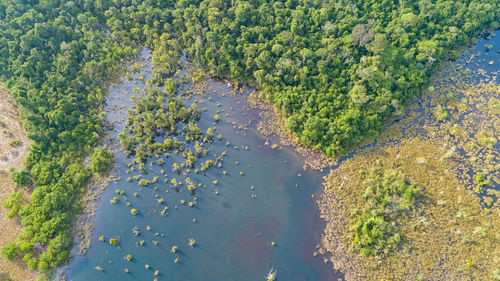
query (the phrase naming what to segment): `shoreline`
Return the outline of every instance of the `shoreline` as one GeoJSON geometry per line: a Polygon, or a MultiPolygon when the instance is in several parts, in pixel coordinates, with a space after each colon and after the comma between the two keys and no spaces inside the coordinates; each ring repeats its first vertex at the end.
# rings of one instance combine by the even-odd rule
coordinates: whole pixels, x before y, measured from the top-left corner
{"type": "MultiPolygon", "coordinates": [[[[243,93],[239,83],[232,82],[222,78],[213,77],[217,82],[230,84],[233,89],[233,93],[240,93],[249,103],[252,109],[258,109],[258,116],[251,122],[255,121],[255,127],[260,134],[265,138],[272,134],[276,135],[279,139],[279,144],[285,146],[290,146],[303,157],[306,163],[304,167],[308,166],[313,169],[323,171],[323,168],[334,166],[338,164],[341,157],[334,159],[325,155],[321,152],[313,149],[297,142],[293,134],[287,130],[284,124],[284,120],[279,111],[276,107],[258,97],[258,92],[255,88],[248,86],[249,94],[243,93]]],[[[93,221],[95,212],[99,204],[99,196],[110,182],[117,179],[115,172],[116,165],[114,165],[113,171],[108,178],[101,178],[90,183],[87,192],[83,197],[85,202],[85,217],[78,218],[78,225],[83,225],[89,228],[88,230],[77,229],[79,231],[88,231],[88,237],[81,240],[79,244],[81,249],[80,254],[85,254],[85,249],[90,246],[90,237],[93,227],[93,221]]],[[[319,253],[323,255],[327,251],[324,246],[317,249],[311,249],[311,253],[319,253]]],[[[273,149],[280,149],[279,145],[270,143],[266,141],[266,145],[270,146],[273,149]]],[[[394,120],[390,120],[383,130],[389,129],[394,120]]],[[[407,112],[409,107],[413,107],[414,101],[405,106],[407,112]]],[[[320,197],[324,195],[324,191],[320,187],[319,193],[320,197]]],[[[208,73],[208,71],[202,70],[208,77],[212,78],[208,73]]],[[[322,213],[319,200],[317,206],[322,213]]],[[[374,143],[372,139],[369,143],[374,143]]],[[[382,138],[382,132],[379,138],[382,138]]],[[[361,147],[367,144],[362,144],[361,147]]],[[[326,225],[329,222],[325,221],[326,225]]]]}
{"type": "MultiPolygon", "coordinates": [[[[70,250],[70,256],[67,262],[56,269],[55,276],[55,280],[65,280],[63,269],[71,263],[73,257],[78,255],[82,256],[86,254],[86,250],[92,245],[91,240],[92,234],[95,224],[95,215],[99,207],[101,199],[101,195],[109,185],[110,183],[118,181],[121,177],[119,174],[119,167],[116,163],[116,156],[121,146],[114,140],[110,138],[110,132],[114,129],[114,125],[106,118],[104,126],[105,130],[101,138],[101,144],[96,147],[107,147],[113,154],[113,161],[111,169],[105,175],[101,176],[94,173],[86,187],[85,192],[77,203],[81,206],[81,213],[75,215],[73,227],[73,246],[70,250]]],[[[105,96],[107,96],[109,87],[125,79],[129,79],[130,72],[128,68],[135,63],[140,62],[140,49],[134,58],[122,66],[120,71],[112,75],[103,88],[105,89],[105,96]]],[[[106,100],[99,107],[99,111],[107,113],[105,109],[106,100]]],[[[90,163],[91,154],[85,161],[90,163]]]]}

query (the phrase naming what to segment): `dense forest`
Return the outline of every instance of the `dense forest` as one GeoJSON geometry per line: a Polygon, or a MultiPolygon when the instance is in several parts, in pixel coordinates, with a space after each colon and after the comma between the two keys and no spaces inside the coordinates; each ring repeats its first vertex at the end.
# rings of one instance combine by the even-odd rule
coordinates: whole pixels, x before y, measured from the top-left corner
{"type": "Polygon", "coordinates": [[[182,0],[178,1],[98,0],[63,1],[59,0],[24,1],[4,0],[0,2],[0,75],[21,108],[21,116],[33,142],[23,170],[12,174],[19,186],[33,186],[31,198],[27,203],[15,192],[5,207],[10,209],[9,217],[19,216],[24,229],[17,242],[12,242],[0,252],[9,259],[22,258],[30,268],[45,272],[67,260],[72,239],[71,225],[72,215],[79,211],[76,202],[81,196],[92,173],[104,173],[111,160],[109,153],[97,147],[104,131],[102,110],[103,90],[110,77],[144,45],[153,50],[154,76],[159,84],[179,66],[180,51],[185,50],[188,60],[206,69],[213,75],[253,85],[259,89],[262,97],[278,106],[286,119],[286,126],[303,142],[333,156],[340,155],[359,144],[367,137],[376,137],[389,118],[400,115],[405,104],[415,98],[444,59],[457,57],[456,47],[468,44],[486,28],[499,28],[500,3],[496,0],[344,1],[298,1],[182,0]],[[92,165],[84,164],[92,154],[92,165]]]}

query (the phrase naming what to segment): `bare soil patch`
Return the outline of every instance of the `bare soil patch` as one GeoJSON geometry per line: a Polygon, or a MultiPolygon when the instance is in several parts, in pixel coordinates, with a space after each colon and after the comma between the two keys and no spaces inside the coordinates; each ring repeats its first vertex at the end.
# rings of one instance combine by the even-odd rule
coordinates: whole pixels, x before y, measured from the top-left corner
{"type": "MultiPolygon", "coordinates": [[[[0,206],[1,206],[10,193],[16,190],[16,186],[10,179],[8,169],[12,167],[17,170],[22,168],[24,159],[28,153],[28,147],[30,143],[26,135],[26,132],[22,126],[16,106],[9,93],[4,89],[2,84],[0,84],[0,206]]],[[[12,262],[6,260],[0,256],[0,279],[3,280],[9,277],[13,280],[35,280],[37,275],[35,272],[29,270],[21,260],[12,262]]],[[[19,220],[14,218],[10,220],[5,218],[6,210],[0,207],[0,247],[2,247],[8,243],[15,240],[22,230],[19,220]]]]}

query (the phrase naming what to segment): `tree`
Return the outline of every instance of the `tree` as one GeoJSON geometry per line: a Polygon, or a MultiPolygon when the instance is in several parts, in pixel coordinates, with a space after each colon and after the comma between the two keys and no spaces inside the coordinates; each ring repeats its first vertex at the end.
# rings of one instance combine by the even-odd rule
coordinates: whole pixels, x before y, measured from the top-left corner
{"type": "Polygon", "coordinates": [[[353,103],[358,104],[362,104],[366,103],[369,99],[368,95],[367,97],[367,92],[366,88],[362,85],[361,84],[357,84],[350,90],[349,95],[353,103]]]}
{"type": "Polygon", "coordinates": [[[374,32],[370,31],[370,26],[366,24],[357,24],[353,29],[351,34],[350,37],[351,41],[354,46],[359,47],[363,46],[372,40],[374,36],[374,32]]]}
{"type": "Polygon", "coordinates": [[[11,174],[11,179],[19,186],[24,187],[32,183],[31,177],[29,172],[25,170],[22,170],[19,172],[16,171],[11,174]]]}
{"type": "Polygon", "coordinates": [[[367,48],[376,55],[384,52],[388,44],[388,42],[387,38],[385,34],[384,34],[379,33],[375,34],[373,41],[369,44],[368,44],[367,48]]]}
{"type": "Polygon", "coordinates": [[[111,166],[113,156],[111,152],[102,148],[96,148],[92,156],[91,170],[96,173],[103,174],[108,171],[111,166]]]}
{"type": "Polygon", "coordinates": [[[6,219],[10,219],[17,215],[18,213],[21,209],[24,202],[23,194],[22,191],[20,191],[9,194],[8,198],[3,202],[3,207],[10,210],[6,215],[6,219]]]}

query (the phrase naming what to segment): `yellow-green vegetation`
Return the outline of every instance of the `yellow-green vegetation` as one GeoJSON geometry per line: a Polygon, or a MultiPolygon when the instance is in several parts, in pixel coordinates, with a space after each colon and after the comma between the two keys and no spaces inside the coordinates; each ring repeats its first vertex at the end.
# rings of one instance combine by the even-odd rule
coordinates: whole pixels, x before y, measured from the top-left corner
{"type": "MultiPolygon", "coordinates": [[[[141,97],[132,97],[133,108],[128,113],[128,117],[123,132],[117,136],[127,156],[134,156],[132,162],[127,164],[134,172],[138,168],[141,173],[146,169],[146,162],[150,161],[150,167],[156,164],[162,166],[170,155],[182,155],[184,162],[178,163],[174,161],[171,165],[172,171],[179,175],[184,175],[185,186],[192,196],[197,187],[192,179],[186,176],[194,168],[194,173],[205,172],[211,167],[222,165],[221,161],[225,153],[213,159],[209,159],[202,163],[200,168],[195,168],[200,158],[206,157],[213,148],[210,144],[214,142],[214,132],[218,129],[214,127],[209,127],[204,135],[197,125],[201,114],[197,107],[197,102],[192,103],[188,108],[187,104],[194,92],[184,89],[185,75],[178,75],[179,81],[174,78],[162,79],[151,79],[147,81],[148,87],[143,90],[141,97]]],[[[136,180],[140,186],[149,186],[160,181],[159,177],[155,176],[150,180],[143,178],[141,174],[130,177],[128,181],[136,180]]],[[[168,180],[163,168],[164,183],[170,182],[170,187],[179,190],[183,183],[180,179],[174,178],[168,180]]],[[[166,199],[157,197],[160,205],[164,203],[166,199]]],[[[218,181],[214,179],[213,183],[217,185],[218,181]]],[[[158,191],[158,186],[154,186],[154,190],[158,191]]],[[[185,200],[181,200],[181,204],[185,204],[185,200]]],[[[165,211],[161,211],[162,215],[166,215],[165,211]]],[[[157,55],[153,51],[153,58],[157,55]]]]}
{"type": "Polygon", "coordinates": [[[117,238],[113,238],[109,239],[109,244],[115,246],[119,245],[120,241],[120,239],[118,236],[117,238]]]}
{"type": "Polygon", "coordinates": [[[192,238],[189,238],[188,243],[189,246],[194,247],[196,244],[196,240],[192,238]]]}
{"type": "Polygon", "coordinates": [[[174,245],[173,247],[172,245],[171,252],[172,253],[176,253],[178,250],[178,246],[174,245]]]}
{"type": "MultiPolygon", "coordinates": [[[[18,117],[19,113],[12,98],[7,91],[4,90],[2,82],[0,85],[0,206],[5,205],[12,207],[9,209],[0,208],[0,248],[15,240],[18,235],[22,232],[22,226],[18,220],[14,220],[2,219],[15,216],[29,197],[26,189],[20,188],[32,180],[28,177],[25,177],[26,173],[22,168],[23,162],[28,152],[27,148],[30,144],[25,131],[18,117]],[[14,147],[10,146],[10,142],[14,139],[23,141],[23,145],[14,147]],[[23,198],[19,198],[19,193],[23,193],[23,198]],[[13,170],[9,176],[9,170],[13,170]],[[10,192],[15,195],[9,195],[10,192]]],[[[27,266],[19,258],[9,262],[8,257],[0,256],[0,280],[10,278],[13,280],[35,280],[38,275],[34,272],[29,270],[27,266]]]]}
{"type": "Polygon", "coordinates": [[[421,191],[415,182],[407,178],[404,174],[391,169],[379,168],[371,168],[367,170],[360,170],[360,177],[364,178],[361,188],[365,189],[359,204],[353,212],[351,228],[354,233],[353,238],[353,243],[364,256],[376,256],[389,253],[396,250],[401,247],[404,239],[399,229],[408,220],[408,216],[414,215],[417,211],[415,208],[415,202],[421,191]]]}
{"type": "Polygon", "coordinates": [[[113,156],[111,152],[105,149],[99,147],[94,150],[94,152],[92,156],[92,162],[90,167],[93,172],[97,173],[102,174],[108,171],[112,164],[112,160],[113,156]]]}
{"type": "MultiPolygon", "coordinates": [[[[498,28],[498,0],[464,0],[457,4],[444,0],[397,3],[375,1],[341,1],[334,5],[328,1],[254,2],[236,1],[18,1],[0,1],[0,76],[22,109],[22,116],[33,143],[25,168],[33,180],[35,191],[19,213],[25,230],[11,249],[31,262],[32,267],[44,272],[66,260],[72,240],[71,219],[80,208],[76,203],[81,197],[92,170],[100,174],[104,163],[98,159],[91,167],[87,167],[84,160],[95,151],[102,156],[97,147],[104,132],[102,106],[105,82],[122,67],[124,60],[135,55],[138,46],[146,46],[153,50],[153,79],[147,84],[169,84],[163,80],[179,70],[183,48],[188,60],[209,69],[211,74],[253,84],[261,90],[261,95],[278,106],[286,119],[287,126],[302,142],[320,149],[329,155],[339,155],[367,138],[376,136],[387,120],[397,112],[396,104],[403,104],[415,98],[443,59],[452,54],[456,47],[468,43],[487,26],[498,28]],[[45,250],[39,254],[36,249],[40,243],[45,250]]],[[[164,118],[169,113],[149,107],[137,115],[131,131],[133,138],[123,145],[134,150],[135,157],[141,161],[157,148],[175,146],[176,142],[161,144],[144,142],[157,133],[154,129],[165,129],[170,132],[176,120],[186,121],[190,112],[173,101],[174,115],[164,118]]],[[[140,170],[145,168],[144,163],[137,163],[140,170]]]]}
{"type": "MultiPolygon", "coordinates": [[[[326,178],[324,193],[319,201],[322,216],[327,222],[321,251],[328,251],[334,268],[344,272],[347,280],[493,280],[494,273],[500,263],[499,235],[500,223],[500,214],[498,206],[488,211],[483,208],[478,197],[465,188],[444,156],[448,150],[437,141],[413,138],[400,143],[368,149],[345,161],[326,178]],[[360,170],[369,171],[375,168],[382,183],[386,173],[400,178],[412,191],[417,185],[423,190],[416,206],[411,207],[409,213],[399,217],[390,228],[396,228],[400,237],[404,237],[405,247],[389,247],[393,251],[388,254],[384,251],[369,251],[369,255],[359,254],[366,249],[352,242],[360,235],[351,226],[358,226],[360,219],[360,208],[374,208],[378,203],[369,205],[365,197],[373,192],[369,186],[370,174],[360,175],[360,170]]],[[[398,196],[383,196],[384,200],[395,200],[401,203],[387,205],[390,211],[395,207],[408,205],[409,201],[398,196]]],[[[385,225],[387,220],[383,220],[380,225],[385,225]]]]}
{"type": "Polygon", "coordinates": [[[419,104],[411,105],[408,117],[391,126],[381,135],[377,146],[361,151],[345,161],[325,179],[325,192],[319,201],[322,217],[328,222],[319,253],[329,252],[334,267],[344,272],[347,280],[378,280],[385,279],[420,280],[499,280],[500,266],[500,227],[499,194],[497,189],[500,170],[498,145],[499,115],[496,105],[500,89],[496,81],[496,73],[489,75],[479,68],[473,72],[462,65],[456,66],[448,64],[443,76],[435,86],[429,87],[419,104]],[[399,177],[404,183],[396,186],[417,187],[421,194],[408,202],[397,196],[371,192],[375,183],[378,188],[392,185],[385,180],[387,174],[399,177]],[[392,212],[406,205],[402,213],[391,217],[390,223],[385,219],[387,211],[392,212]]]}

